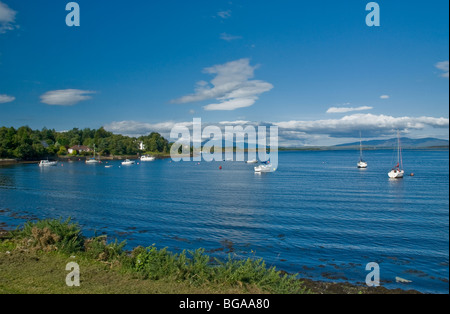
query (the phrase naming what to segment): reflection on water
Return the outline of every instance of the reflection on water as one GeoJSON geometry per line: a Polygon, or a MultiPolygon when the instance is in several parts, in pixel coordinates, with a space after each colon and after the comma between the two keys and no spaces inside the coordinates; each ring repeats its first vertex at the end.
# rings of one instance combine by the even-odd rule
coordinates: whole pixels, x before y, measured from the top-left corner
{"type": "Polygon", "coordinates": [[[389,192],[392,194],[400,193],[400,192],[404,191],[405,186],[404,183],[404,179],[388,178],[387,179],[387,180],[389,184],[389,192]]]}

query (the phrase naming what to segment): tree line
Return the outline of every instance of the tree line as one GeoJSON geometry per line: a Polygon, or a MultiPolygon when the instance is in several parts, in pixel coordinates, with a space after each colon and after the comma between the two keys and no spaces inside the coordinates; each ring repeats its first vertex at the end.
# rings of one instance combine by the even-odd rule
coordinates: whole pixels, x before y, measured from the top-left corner
{"type": "MultiPolygon", "coordinates": [[[[154,153],[165,154],[169,154],[171,143],[158,133],[154,132],[146,136],[142,136],[138,138],[125,136],[106,131],[103,127],[96,129],[85,128],[81,130],[77,128],[64,132],[58,132],[53,129],[32,130],[29,126],[23,126],[17,129],[13,127],[0,127],[0,158],[14,158],[27,160],[28,159],[44,158],[58,155],[61,156],[68,155],[68,148],[78,145],[83,145],[93,149],[95,144],[96,153],[105,156],[136,155],[146,153],[150,154],[154,153]],[[144,150],[140,150],[140,143],[144,143],[144,150]]],[[[92,155],[92,152],[85,154],[92,155]]]]}

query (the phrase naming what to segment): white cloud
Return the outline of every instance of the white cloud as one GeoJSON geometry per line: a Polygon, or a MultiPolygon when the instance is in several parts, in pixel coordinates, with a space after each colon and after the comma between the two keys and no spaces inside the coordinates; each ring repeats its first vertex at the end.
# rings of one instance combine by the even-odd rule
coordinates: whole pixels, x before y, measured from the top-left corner
{"type": "Polygon", "coordinates": [[[439,62],[434,66],[438,69],[443,71],[444,73],[441,74],[441,76],[448,79],[449,77],[449,62],[448,60],[446,61],[439,62]]]}
{"type": "Polygon", "coordinates": [[[388,95],[382,95],[381,94],[380,99],[388,99],[391,97],[388,95]]]}
{"type": "Polygon", "coordinates": [[[121,121],[119,122],[113,122],[104,126],[105,130],[118,134],[126,135],[131,136],[136,136],[147,135],[152,132],[158,132],[166,135],[170,133],[171,129],[177,125],[188,126],[192,126],[192,122],[188,123],[188,122],[177,123],[172,121],[157,123],[154,124],[134,121],[121,121]]]}
{"type": "Polygon", "coordinates": [[[88,95],[97,93],[93,91],[89,91],[74,89],[68,89],[64,90],[60,90],[50,91],[40,96],[41,102],[49,105],[66,106],[71,106],[76,104],[82,101],[88,100],[92,98],[92,97],[88,95]]]}
{"type": "Polygon", "coordinates": [[[0,34],[5,33],[9,30],[12,30],[17,27],[15,24],[15,20],[17,12],[8,7],[6,4],[0,1],[0,34]]]}
{"type": "Polygon", "coordinates": [[[238,120],[234,121],[224,121],[218,123],[221,125],[244,125],[250,123],[250,121],[242,120],[238,120]]]}
{"type": "Polygon", "coordinates": [[[373,107],[367,106],[362,106],[360,107],[330,107],[327,111],[327,113],[344,113],[358,111],[362,111],[369,110],[373,109],[373,107]]]}
{"type": "MultiPolygon", "coordinates": [[[[335,145],[339,139],[351,140],[359,137],[359,132],[362,130],[365,138],[372,138],[389,137],[394,136],[397,130],[410,134],[415,133],[419,135],[424,132],[430,132],[431,129],[449,129],[449,118],[419,117],[395,117],[384,115],[362,114],[352,114],[339,119],[330,119],[306,121],[298,120],[275,122],[254,122],[242,120],[230,121],[224,121],[216,123],[209,123],[202,120],[202,128],[212,125],[218,126],[225,135],[225,126],[236,126],[240,125],[244,127],[251,126],[255,127],[260,126],[264,126],[268,127],[273,125],[279,127],[279,145],[286,146],[317,145],[319,143],[328,143],[325,145],[335,145]]],[[[169,138],[171,129],[176,126],[180,126],[187,127],[192,133],[192,121],[178,123],[171,121],[153,124],[133,121],[124,121],[120,122],[113,122],[105,126],[105,129],[114,133],[133,136],[147,135],[152,132],[158,132],[168,139],[173,140],[169,138]]]]}
{"type": "Polygon", "coordinates": [[[7,103],[11,102],[15,100],[15,98],[16,97],[3,94],[0,94],[0,104],[3,103],[7,103]]]}
{"type": "Polygon", "coordinates": [[[217,14],[217,16],[221,17],[223,19],[227,19],[231,17],[232,10],[231,12],[231,10],[227,10],[225,11],[219,11],[217,14]]]}
{"type": "Polygon", "coordinates": [[[256,99],[250,98],[240,98],[236,99],[231,99],[220,103],[214,104],[210,104],[204,107],[205,110],[210,111],[215,111],[219,110],[224,111],[230,111],[251,106],[255,103],[256,99]]]}
{"type": "Polygon", "coordinates": [[[404,131],[412,129],[419,130],[427,127],[440,128],[449,128],[449,118],[417,117],[394,117],[385,115],[363,114],[353,114],[337,119],[331,119],[308,121],[290,121],[274,123],[279,126],[279,128],[287,131],[304,132],[308,134],[324,134],[333,137],[352,137],[362,129],[367,137],[372,137],[390,134],[396,129],[404,131]]]}
{"type": "Polygon", "coordinates": [[[221,35],[220,33],[220,37],[221,39],[229,42],[235,40],[242,39],[242,36],[237,36],[226,33],[222,33],[221,35]]]}
{"type": "Polygon", "coordinates": [[[240,108],[252,106],[262,93],[269,91],[273,88],[272,84],[259,80],[251,80],[254,76],[254,72],[259,66],[250,66],[250,60],[246,58],[203,69],[204,73],[216,75],[211,81],[210,84],[204,81],[198,82],[194,94],[188,95],[171,101],[175,103],[187,103],[214,99],[219,102],[210,104],[204,107],[207,110],[234,110],[240,108]]]}

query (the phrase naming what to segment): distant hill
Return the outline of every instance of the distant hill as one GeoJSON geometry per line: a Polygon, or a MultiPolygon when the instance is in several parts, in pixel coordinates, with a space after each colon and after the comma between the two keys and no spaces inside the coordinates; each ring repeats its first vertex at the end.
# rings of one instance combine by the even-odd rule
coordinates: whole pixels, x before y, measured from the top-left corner
{"type": "MultiPolygon", "coordinates": [[[[430,138],[414,139],[403,137],[405,138],[401,138],[402,148],[418,148],[441,147],[449,147],[449,141],[435,138],[430,138]]],[[[393,138],[386,140],[378,140],[362,141],[363,147],[368,148],[386,148],[395,147],[397,144],[397,138],[393,138]]],[[[346,147],[355,147],[360,145],[359,140],[358,142],[342,144],[334,146],[339,148],[346,147]]]]}

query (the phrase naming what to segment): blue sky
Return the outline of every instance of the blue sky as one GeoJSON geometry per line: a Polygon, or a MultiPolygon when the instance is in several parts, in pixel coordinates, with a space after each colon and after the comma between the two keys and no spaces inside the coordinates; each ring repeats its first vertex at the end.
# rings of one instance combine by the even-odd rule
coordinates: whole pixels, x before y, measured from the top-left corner
{"type": "Polygon", "coordinates": [[[118,133],[137,135],[157,130],[166,136],[175,123],[189,123],[195,116],[208,124],[226,121],[246,121],[250,124],[274,124],[280,127],[280,144],[294,146],[342,143],[359,136],[359,130],[368,138],[392,137],[396,128],[411,137],[433,136],[448,139],[449,93],[448,69],[449,51],[449,1],[433,1],[433,5],[418,1],[380,1],[381,27],[368,27],[365,22],[367,1],[356,0],[348,1],[222,1],[218,0],[172,1],[76,1],[80,7],[80,27],[68,27],[65,22],[67,1],[42,0],[36,1],[0,0],[0,125],[15,126],[27,125],[39,129],[43,127],[65,130],[75,127],[105,128],[118,133]]]}

